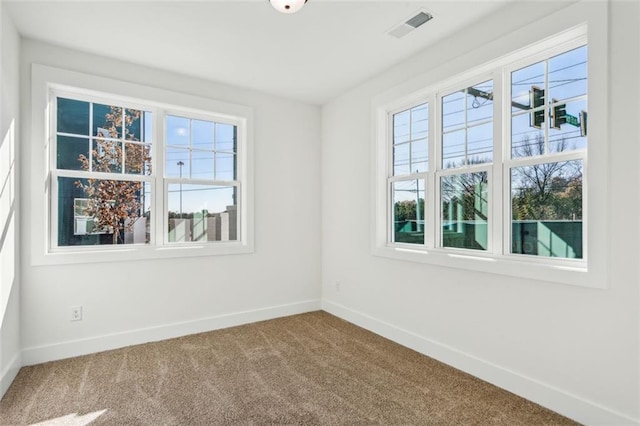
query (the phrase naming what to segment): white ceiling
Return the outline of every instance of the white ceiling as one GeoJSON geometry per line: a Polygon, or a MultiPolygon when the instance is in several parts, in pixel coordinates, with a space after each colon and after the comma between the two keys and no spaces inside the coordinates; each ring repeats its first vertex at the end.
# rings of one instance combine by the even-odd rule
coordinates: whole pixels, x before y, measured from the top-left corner
{"type": "Polygon", "coordinates": [[[266,0],[240,0],[168,1],[130,0],[125,2],[92,0],[58,1],[4,0],[10,15],[23,36],[87,52],[237,86],[250,88],[311,103],[322,104],[428,46],[474,23],[512,0],[372,1],[310,0],[298,14],[287,15],[276,12],[266,0]],[[401,39],[386,35],[388,31],[422,9],[432,13],[434,19],[401,39]]]}

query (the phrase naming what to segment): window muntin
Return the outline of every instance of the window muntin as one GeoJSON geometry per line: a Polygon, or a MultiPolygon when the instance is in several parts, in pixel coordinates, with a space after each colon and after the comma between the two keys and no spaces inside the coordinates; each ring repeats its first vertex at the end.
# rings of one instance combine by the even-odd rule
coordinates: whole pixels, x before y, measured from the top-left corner
{"type": "Polygon", "coordinates": [[[454,92],[442,97],[442,156],[440,165],[443,169],[459,167],[472,164],[490,163],[493,159],[493,81],[489,80],[473,86],[454,92]]]}
{"type": "Polygon", "coordinates": [[[574,259],[584,259],[583,239],[585,223],[583,219],[583,179],[587,142],[587,46],[584,45],[512,71],[510,81],[512,103],[510,149],[511,160],[507,161],[510,185],[509,200],[511,224],[504,232],[510,233],[509,254],[574,259]]]}
{"type": "Polygon", "coordinates": [[[587,95],[586,58],[587,48],[583,40],[565,44],[566,50],[554,48],[552,54],[536,53],[528,63],[520,59],[517,65],[497,66],[486,75],[494,76],[460,89],[443,91],[441,96],[436,86],[429,92],[422,92],[415,105],[388,112],[388,123],[392,126],[389,170],[387,180],[387,244],[391,246],[411,244],[417,249],[450,254],[466,251],[472,256],[536,257],[569,266],[586,260],[584,204],[582,177],[586,170],[587,95]],[[437,141],[436,146],[427,148],[430,156],[425,172],[411,173],[408,149],[401,146],[408,143],[407,132],[395,129],[408,123],[408,111],[428,102],[438,104],[437,127],[430,129],[429,139],[437,141]],[[521,176],[533,170],[543,170],[548,166],[556,166],[544,195],[558,203],[534,214],[512,213],[512,206],[521,208],[531,201],[532,189],[521,182],[521,176]],[[416,196],[420,179],[425,183],[424,201],[420,201],[416,196]],[[406,208],[408,204],[425,206],[421,216],[406,208]],[[413,240],[422,216],[423,233],[413,240]],[[398,226],[399,219],[412,221],[413,226],[398,226]],[[410,189],[411,193],[403,200],[401,193],[410,189]]]}
{"type": "Polygon", "coordinates": [[[240,127],[244,121],[227,116],[221,119],[205,113],[180,112],[172,106],[172,114],[161,107],[129,104],[65,89],[51,89],[52,112],[51,129],[53,137],[51,164],[51,222],[50,249],[57,250],[72,246],[100,246],[134,244],[149,246],[180,243],[236,243],[243,240],[240,230],[243,219],[239,162],[240,127]],[[163,164],[153,166],[153,155],[159,148],[163,164]],[[166,124],[161,129],[156,126],[157,119],[166,124]],[[165,213],[153,212],[153,208],[164,209],[165,213]],[[167,125],[173,119],[175,126],[167,125]],[[187,123],[184,129],[178,125],[187,123]]]}
{"type": "Polygon", "coordinates": [[[150,170],[146,169],[150,164],[152,112],[109,105],[75,99],[56,97],[56,105],[57,169],[82,170],[89,172],[123,173],[127,173],[142,174],[150,174],[150,170]],[[108,164],[98,164],[103,160],[108,160],[108,164]],[[82,157],[86,158],[86,164],[83,164],[82,157]]]}
{"type": "Polygon", "coordinates": [[[439,229],[437,247],[487,251],[489,247],[489,217],[490,207],[488,197],[489,193],[488,178],[489,172],[494,156],[494,81],[490,79],[443,95],[440,102],[442,106],[440,117],[441,126],[440,163],[435,174],[439,190],[438,194],[440,210],[436,215],[439,229]]]}
{"type": "Polygon", "coordinates": [[[151,139],[150,126],[153,119],[152,112],[114,104],[107,105],[80,98],[55,96],[55,166],[52,173],[56,197],[55,202],[57,220],[55,230],[58,236],[53,241],[57,247],[141,243],[150,244],[150,236],[146,224],[150,218],[150,195],[146,190],[151,186],[151,139]]]}
{"type": "Polygon", "coordinates": [[[227,181],[234,181],[236,176],[237,134],[237,126],[228,123],[168,115],[165,120],[167,136],[165,164],[167,177],[173,177],[227,181]]]}
{"type": "Polygon", "coordinates": [[[166,172],[167,177],[171,177],[166,192],[168,229],[166,238],[168,243],[180,242],[219,241],[234,241],[238,239],[239,230],[237,197],[241,182],[236,180],[237,172],[237,126],[224,122],[167,115],[165,122],[167,141],[165,154],[166,172]],[[187,230],[180,231],[179,227],[187,230]]]}
{"type": "Polygon", "coordinates": [[[526,66],[512,72],[510,81],[512,105],[511,132],[511,158],[544,155],[551,152],[560,152],[586,149],[587,96],[587,46],[585,45],[546,59],[526,66]]]}
{"type": "Polygon", "coordinates": [[[428,170],[428,105],[425,103],[403,111],[395,113],[392,118],[393,136],[393,176],[424,172],[428,170]]]}
{"type": "Polygon", "coordinates": [[[389,211],[390,222],[389,239],[395,243],[425,245],[425,183],[424,174],[429,168],[429,105],[425,102],[410,108],[391,114],[392,138],[391,154],[392,158],[392,165],[388,174],[387,183],[389,187],[391,207],[389,211]]]}

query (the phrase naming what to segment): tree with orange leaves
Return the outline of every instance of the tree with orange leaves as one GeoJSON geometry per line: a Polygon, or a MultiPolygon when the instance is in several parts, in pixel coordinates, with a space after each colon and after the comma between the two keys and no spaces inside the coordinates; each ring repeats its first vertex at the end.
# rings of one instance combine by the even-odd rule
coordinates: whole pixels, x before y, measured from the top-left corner
{"type": "MultiPolygon", "coordinates": [[[[82,153],[78,159],[83,170],[101,173],[132,175],[151,174],[149,145],[141,144],[131,130],[133,126],[141,117],[141,111],[125,109],[111,105],[110,112],[106,114],[103,127],[99,127],[89,159],[82,153]]],[[[112,234],[114,245],[124,241],[123,236],[124,231],[131,232],[135,223],[140,217],[144,206],[142,200],[143,182],[122,180],[91,178],[82,181],[76,181],[75,185],[83,190],[88,200],[85,212],[87,216],[93,217],[96,229],[100,232],[112,234]]]]}

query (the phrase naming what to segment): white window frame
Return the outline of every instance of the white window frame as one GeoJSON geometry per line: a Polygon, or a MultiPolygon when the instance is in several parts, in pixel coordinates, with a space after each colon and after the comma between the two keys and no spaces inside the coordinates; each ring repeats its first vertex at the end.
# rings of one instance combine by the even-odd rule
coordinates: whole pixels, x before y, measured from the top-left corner
{"type": "MultiPolygon", "coordinates": [[[[414,180],[422,180],[426,194],[429,189],[428,184],[429,171],[432,167],[431,160],[431,112],[432,106],[429,100],[415,104],[408,108],[403,107],[397,108],[387,115],[387,137],[389,142],[387,149],[387,167],[389,171],[386,184],[388,188],[388,209],[387,214],[389,218],[393,218],[393,194],[391,187],[394,183],[398,182],[414,180]],[[401,174],[395,175],[393,172],[394,168],[394,164],[393,123],[393,118],[395,114],[403,112],[423,104],[427,104],[428,114],[427,153],[428,155],[427,167],[427,171],[421,172],[410,172],[407,174],[401,174]]],[[[392,220],[387,220],[387,240],[392,241],[395,233],[392,220]]],[[[428,210],[426,204],[426,195],[425,198],[425,211],[423,216],[425,236],[425,244],[427,243],[426,232],[427,218],[428,210]]],[[[400,242],[395,244],[401,247],[405,245],[410,248],[416,244],[409,244],[400,242]]],[[[411,138],[408,142],[410,147],[414,141],[411,138]]]]}
{"type": "Polygon", "coordinates": [[[606,288],[606,260],[602,246],[606,241],[606,226],[593,230],[588,225],[586,212],[593,211],[600,217],[607,216],[601,203],[593,203],[592,199],[605,199],[606,180],[593,184],[589,176],[606,168],[606,150],[603,146],[606,136],[606,112],[598,103],[606,101],[606,85],[597,84],[595,75],[606,75],[606,68],[593,59],[589,61],[588,99],[589,103],[589,142],[586,150],[563,152],[544,159],[552,162],[573,159],[583,159],[583,259],[568,259],[529,255],[511,254],[510,185],[509,168],[530,162],[540,162],[540,158],[510,160],[510,124],[511,102],[509,76],[510,71],[583,45],[589,44],[589,58],[600,57],[605,47],[597,42],[588,43],[588,29],[586,24],[582,24],[465,72],[455,77],[434,83],[426,76],[377,97],[373,102],[376,142],[373,152],[375,189],[373,199],[372,254],[390,258],[567,284],[599,288],[606,288]],[[429,238],[425,229],[425,245],[391,243],[389,213],[393,207],[388,194],[390,133],[389,128],[393,113],[407,109],[425,102],[429,104],[429,171],[426,175],[426,195],[425,200],[427,227],[432,234],[429,238]],[[494,141],[493,162],[456,168],[443,169],[441,161],[441,97],[463,87],[468,87],[490,79],[494,82],[494,141]],[[487,170],[489,182],[488,250],[478,250],[441,247],[440,178],[445,175],[474,172],[487,170]],[[587,152],[598,164],[587,169],[587,152]]]}
{"type": "Polygon", "coordinates": [[[34,187],[30,200],[31,208],[30,223],[31,263],[37,265],[113,261],[253,253],[253,161],[252,157],[253,137],[253,108],[214,100],[41,65],[33,64],[32,71],[31,143],[26,149],[31,152],[32,163],[31,176],[34,187]],[[122,106],[153,112],[153,154],[151,175],[117,174],[100,173],[98,177],[105,179],[144,181],[152,184],[150,244],[129,244],[86,246],[57,246],[57,176],[75,173],[56,169],[55,116],[56,96],[122,106]],[[236,180],[231,183],[239,187],[236,203],[238,210],[238,240],[221,242],[168,242],[168,220],[166,212],[166,188],[169,182],[180,179],[164,178],[164,121],[168,113],[185,117],[232,124],[237,127],[236,180]],[[36,188],[36,182],[42,182],[42,187],[36,188]],[[35,149],[43,145],[43,150],[35,149]]]}

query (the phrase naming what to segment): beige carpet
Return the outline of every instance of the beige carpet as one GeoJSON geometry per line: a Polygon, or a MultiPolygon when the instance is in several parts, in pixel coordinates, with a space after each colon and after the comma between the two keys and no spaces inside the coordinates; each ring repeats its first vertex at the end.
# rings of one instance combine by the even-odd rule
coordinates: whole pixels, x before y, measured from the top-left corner
{"type": "Polygon", "coordinates": [[[23,368],[0,404],[0,425],[54,424],[75,425],[87,424],[134,425],[429,425],[566,425],[575,423],[553,412],[323,312],[315,312],[137,346],[23,368]]]}

